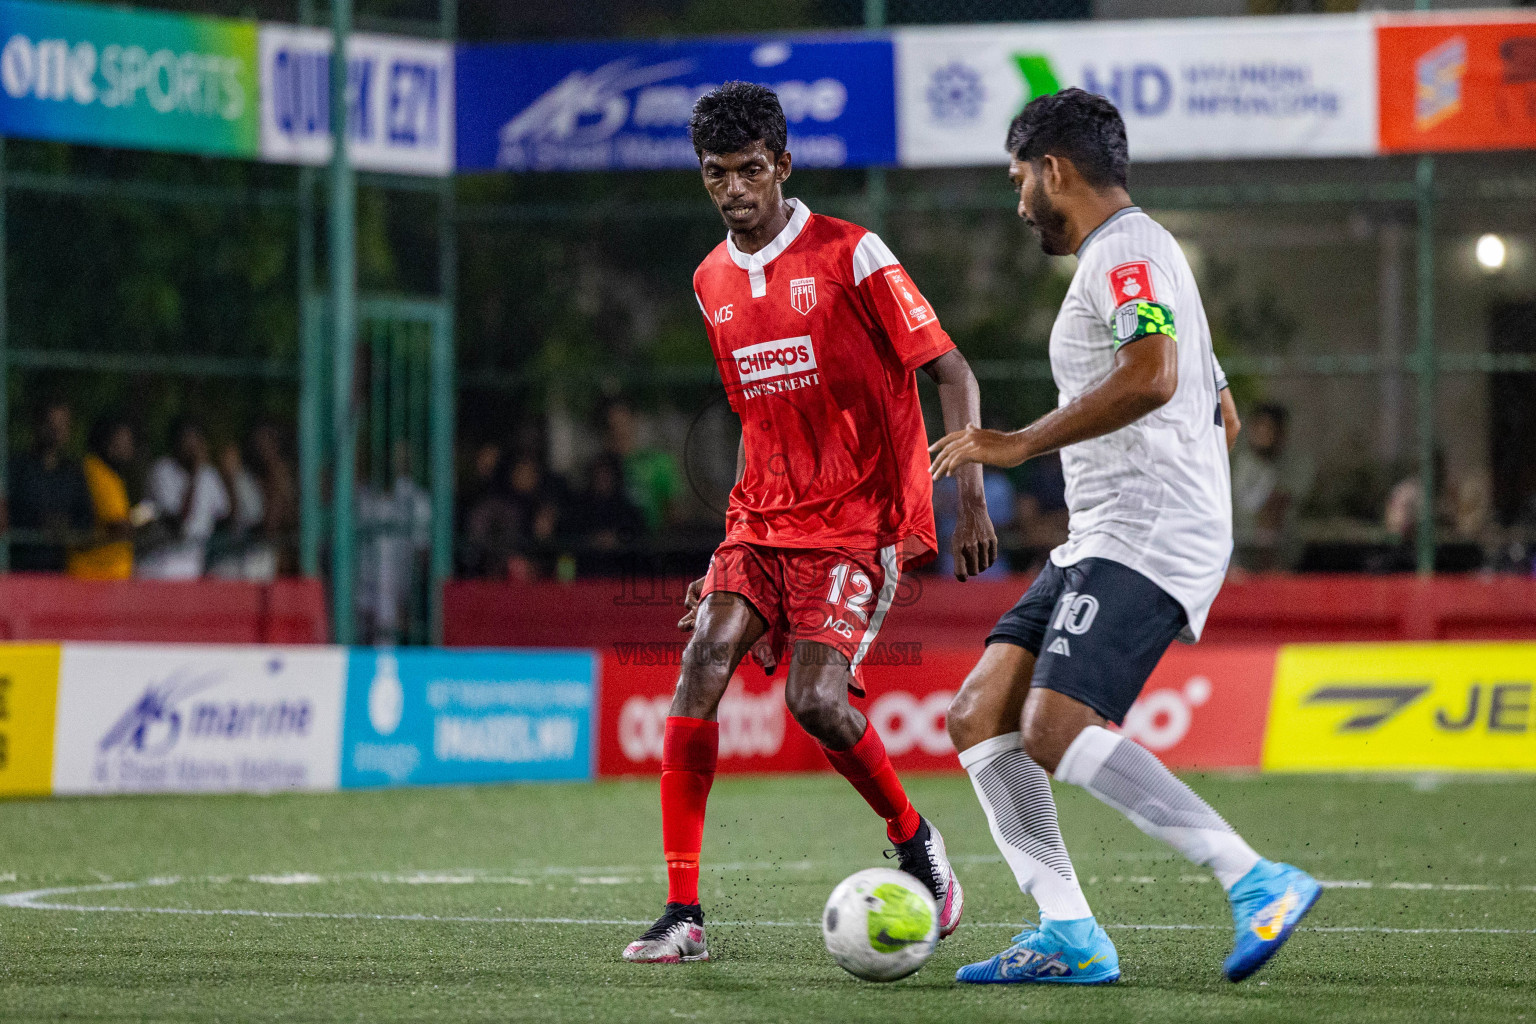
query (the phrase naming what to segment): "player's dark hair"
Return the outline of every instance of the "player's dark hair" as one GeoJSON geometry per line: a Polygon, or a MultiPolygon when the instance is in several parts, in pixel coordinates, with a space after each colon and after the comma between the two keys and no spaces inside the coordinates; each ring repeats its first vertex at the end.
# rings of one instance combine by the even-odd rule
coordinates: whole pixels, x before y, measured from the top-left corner
{"type": "Polygon", "coordinates": [[[1048,154],[1070,160],[1084,180],[1096,189],[1128,185],[1128,149],[1125,125],[1116,107],[1107,98],[1076,88],[1069,88],[1053,94],[1038,97],[1028,103],[1010,125],[1006,144],[1008,152],[1019,161],[1035,161],[1048,154]]]}
{"type": "Polygon", "coordinates": [[[735,153],[758,141],[777,158],[787,149],[787,124],[779,99],[772,90],[760,85],[741,81],[729,81],[702,96],[695,103],[689,122],[689,133],[697,155],[702,159],[703,153],[724,154],[735,153]]]}

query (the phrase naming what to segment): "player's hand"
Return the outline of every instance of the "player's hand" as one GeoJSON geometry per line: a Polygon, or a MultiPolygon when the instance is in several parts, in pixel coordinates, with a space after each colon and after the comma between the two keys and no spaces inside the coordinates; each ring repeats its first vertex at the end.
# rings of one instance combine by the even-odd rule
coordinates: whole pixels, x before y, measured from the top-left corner
{"type": "Polygon", "coordinates": [[[995,562],[997,555],[997,538],[985,505],[985,499],[973,501],[961,500],[952,541],[955,578],[962,582],[971,576],[979,575],[995,562]]]}
{"type": "Polygon", "coordinates": [[[931,470],[934,481],[953,474],[957,469],[971,462],[1005,468],[1016,466],[1025,461],[1028,453],[1018,434],[972,426],[946,435],[929,447],[933,460],[931,470]]]}
{"type": "Polygon", "coordinates": [[[685,631],[692,631],[696,621],[698,607],[701,602],[702,588],[707,578],[702,577],[690,583],[685,595],[685,613],[678,623],[678,629],[685,631]]]}

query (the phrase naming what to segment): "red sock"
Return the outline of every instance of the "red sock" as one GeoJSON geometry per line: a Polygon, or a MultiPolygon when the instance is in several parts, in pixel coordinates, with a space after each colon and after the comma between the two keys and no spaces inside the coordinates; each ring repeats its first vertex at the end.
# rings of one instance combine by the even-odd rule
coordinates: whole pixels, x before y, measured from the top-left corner
{"type": "Polygon", "coordinates": [[[830,764],[846,778],[875,811],[886,819],[888,836],[893,843],[903,842],[915,835],[920,825],[920,817],[911,804],[890,762],[882,741],[874,728],[867,724],[864,734],[852,748],[840,752],[823,747],[830,764]]]}
{"type": "Polygon", "coordinates": [[[671,715],[666,719],[660,788],[664,851],[668,872],[668,903],[698,904],[699,862],[707,798],[716,771],[719,727],[717,722],[671,715]]]}

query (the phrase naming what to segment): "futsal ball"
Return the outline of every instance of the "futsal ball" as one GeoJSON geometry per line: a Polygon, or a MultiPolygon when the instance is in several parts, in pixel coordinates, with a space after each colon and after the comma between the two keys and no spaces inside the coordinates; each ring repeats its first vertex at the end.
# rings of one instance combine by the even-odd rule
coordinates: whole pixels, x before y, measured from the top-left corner
{"type": "Polygon", "coordinates": [[[825,944],[836,963],[858,978],[876,982],[894,981],[914,973],[931,957],[938,938],[938,908],[927,890],[915,877],[897,870],[878,868],[860,871],[840,883],[829,897],[822,919],[825,944]]]}

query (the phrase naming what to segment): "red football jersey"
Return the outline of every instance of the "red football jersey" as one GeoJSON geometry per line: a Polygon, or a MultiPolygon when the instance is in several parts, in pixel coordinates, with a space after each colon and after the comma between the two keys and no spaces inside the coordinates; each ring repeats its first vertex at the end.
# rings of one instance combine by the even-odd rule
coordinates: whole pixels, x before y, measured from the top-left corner
{"type": "Polygon", "coordinates": [[[931,308],[878,235],[844,221],[812,214],[800,200],[789,223],[767,247],[749,256],[736,248],[729,237],[702,262],[694,276],[694,289],[706,322],[706,330],[731,404],[742,420],[746,470],[729,497],[727,539],[787,548],[843,547],[870,550],[898,544],[904,560],[924,559],[937,550],[929,456],[914,370],[955,347],[931,308]]]}

